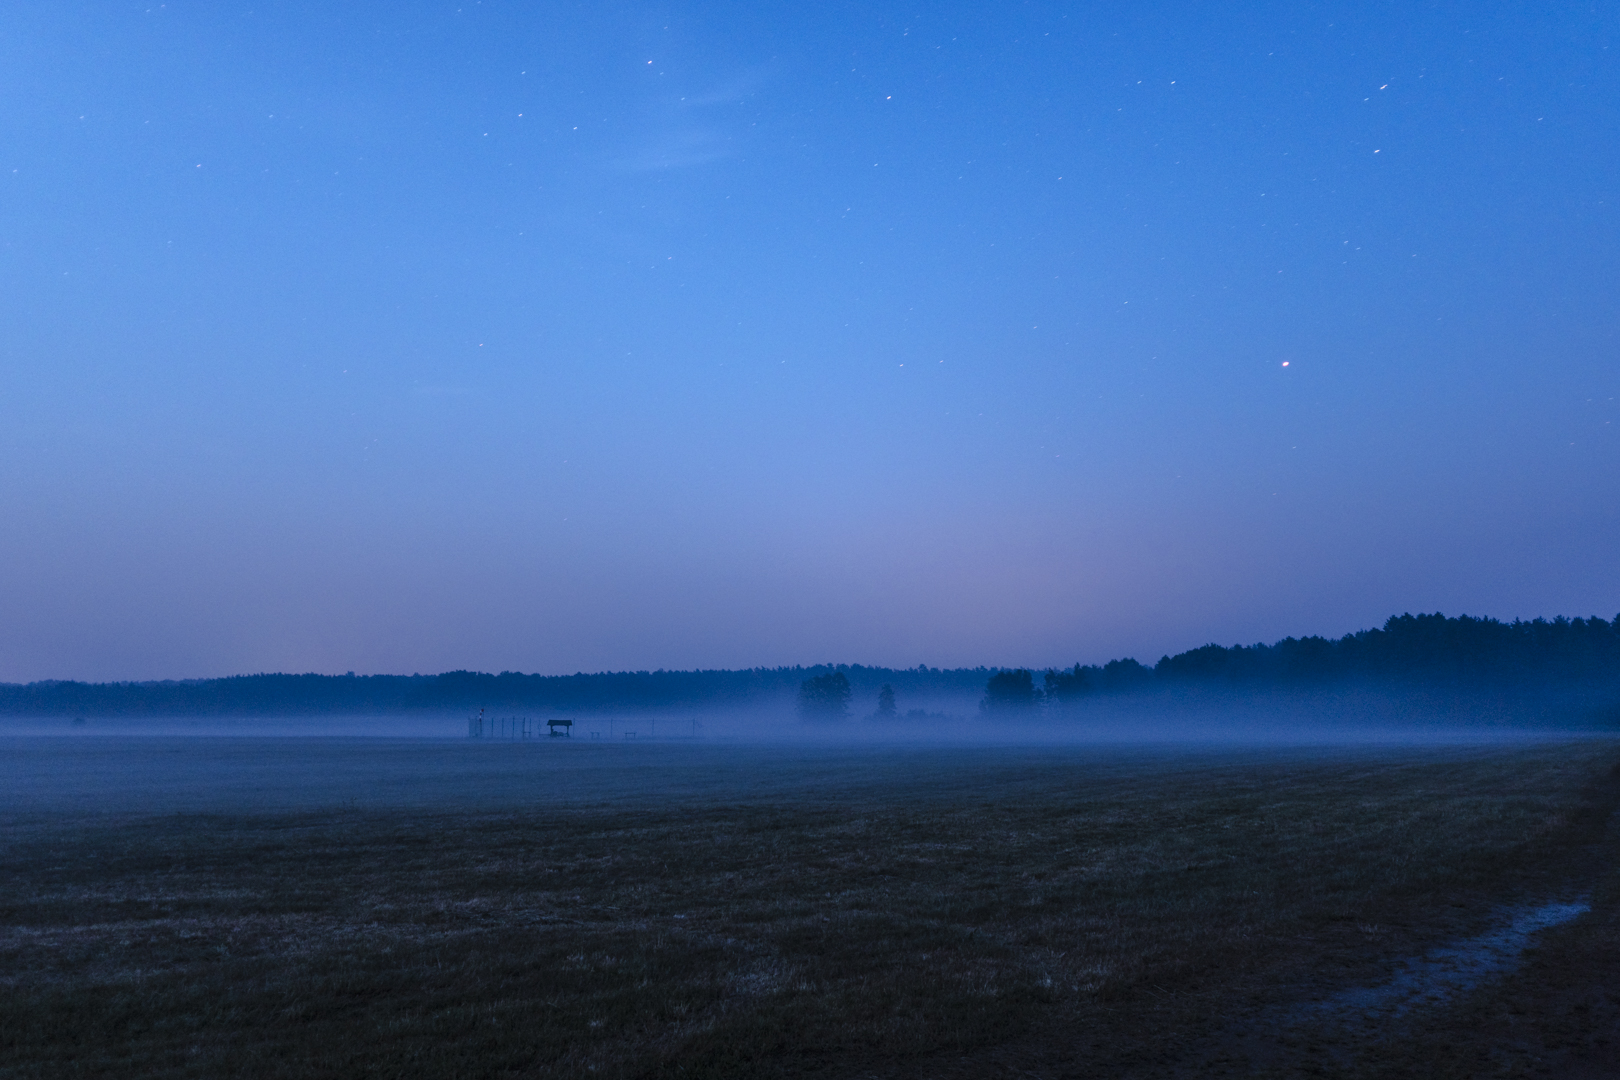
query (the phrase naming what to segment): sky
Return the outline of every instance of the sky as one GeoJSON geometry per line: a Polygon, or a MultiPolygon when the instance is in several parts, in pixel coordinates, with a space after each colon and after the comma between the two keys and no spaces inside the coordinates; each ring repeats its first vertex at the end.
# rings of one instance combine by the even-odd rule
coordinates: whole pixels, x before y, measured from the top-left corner
{"type": "Polygon", "coordinates": [[[262,671],[606,670],[811,664],[1060,665],[1363,628],[1408,610],[1514,618],[1620,612],[1620,189],[1620,7],[1586,3],[691,3],[12,2],[0,9],[0,680],[190,678],[262,671]]]}

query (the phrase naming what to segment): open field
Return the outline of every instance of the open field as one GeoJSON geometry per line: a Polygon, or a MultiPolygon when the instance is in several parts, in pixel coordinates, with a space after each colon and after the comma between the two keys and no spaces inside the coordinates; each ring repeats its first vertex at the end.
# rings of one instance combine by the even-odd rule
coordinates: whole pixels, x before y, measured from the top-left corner
{"type": "Polygon", "coordinates": [[[1610,822],[1620,799],[1620,744],[1607,739],[1466,746],[1269,749],[727,747],[601,744],[474,745],[420,740],[10,739],[0,765],[0,1077],[181,1076],[703,1077],[1333,1075],[1613,1075],[1620,1052],[1620,843],[1610,822]],[[1551,903],[1592,905],[1580,918],[1528,935],[1524,962],[1382,1012],[1333,1004],[1389,981],[1427,951],[1503,932],[1515,913],[1551,903]]]}

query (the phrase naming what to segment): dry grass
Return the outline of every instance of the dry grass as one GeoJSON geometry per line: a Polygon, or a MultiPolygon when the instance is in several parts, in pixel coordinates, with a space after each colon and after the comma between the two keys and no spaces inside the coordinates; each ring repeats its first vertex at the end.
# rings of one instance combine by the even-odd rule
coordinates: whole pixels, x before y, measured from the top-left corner
{"type": "MultiPolygon", "coordinates": [[[[1262,1067],[1373,1073],[1434,1051],[1422,1032],[1316,1052],[1306,1042],[1263,1062],[1227,1034],[1281,1002],[1379,977],[1398,956],[1489,923],[1493,904],[1592,887],[1605,823],[1617,800],[1614,743],[1590,742],[1511,749],[1165,758],[1090,764],[1074,755],[984,771],[980,781],[945,788],[911,780],[906,757],[895,751],[890,784],[780,797],[686,799],[672,805],[468,813],[455,808],[111,817],[16,817],[7,823],[0,898],[0,1077],[189,1076],[675,1077],[1205,1074],[1262,1067]]],[[[1450,1012],[1464,1038],[1489,1039],[1482,998],[1450,1012]]]]}

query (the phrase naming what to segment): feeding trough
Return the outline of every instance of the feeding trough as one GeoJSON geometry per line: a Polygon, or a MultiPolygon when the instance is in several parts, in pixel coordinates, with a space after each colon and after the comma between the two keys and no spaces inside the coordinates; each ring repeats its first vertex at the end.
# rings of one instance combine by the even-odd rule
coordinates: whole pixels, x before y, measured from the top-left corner
{"type": "Polygon", "coordinates": [[[554,718],[546,721],[550,737],[571,737],[571,730],[574,722],[570,719],[562,719],[554,718]]]}

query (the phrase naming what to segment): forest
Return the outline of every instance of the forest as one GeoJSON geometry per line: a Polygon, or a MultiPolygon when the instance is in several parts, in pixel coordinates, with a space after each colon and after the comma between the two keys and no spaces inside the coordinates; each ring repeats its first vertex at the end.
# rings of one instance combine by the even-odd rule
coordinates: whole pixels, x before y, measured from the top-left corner
{"type": "Polygon", "coordinates": [[[1333,639],[1315,636],[1228,647],[1212,644],[1162,657],[1151,667],[1131,658],[1042,670],[1015,667],[933,668],[922,665],[907,669],[838,664],[733,670],[635,671],[564,675],[455,671],[430,675],[253,674],[210,679],[101,683],[53,681],[0,685],[0,716],[239,716],[441,712],[482,707],[544,709],[568,712],[741,708],[803,694],[809,682],[828,713],[836,704],[880,695],[884,686],[908,699],[984,696],[987,709],[1036,705],[1077,706],[1095,696],[1214,687],[1250,688],[1312,686],[1359,682],[1443,688],[1533,689],[1540,686],[1620,684],[1620,619],[1564,618],[1504,621],[1436,613],[1390,617],[1382,626],[1333,639]]]}

